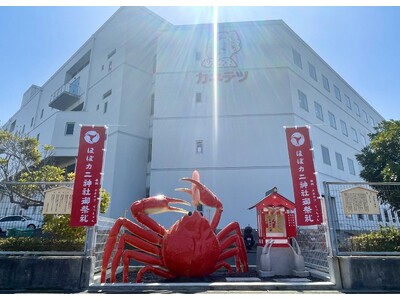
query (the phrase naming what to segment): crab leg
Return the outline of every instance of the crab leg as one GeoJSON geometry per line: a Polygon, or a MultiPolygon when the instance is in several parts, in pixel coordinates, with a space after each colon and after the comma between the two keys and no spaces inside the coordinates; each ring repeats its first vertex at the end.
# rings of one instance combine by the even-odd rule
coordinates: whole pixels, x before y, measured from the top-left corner
{"type": "Polygon", "coordinates": [[[137,235],[151,243],[158,245],[161,244],[161,238],[157,235],[142,228],[130,220],[123,218],[119,218],[115,223],[111,229],[104,249],[104,253],[102,262],[101,275],[101,282],[104,283],[106,279],[106,273],[107,267],[116,243],[121,227],[123,227],[133,234],[137,235]]]}
{"type": "Polygon", "coordinates": [[[148,265],[139,270],[139,271],[136,278],[136,282],[139,283],[142,281],[142,278],[145,272],[150,271],[159,276],[166,278],[175,278],[177,277],[173,274],[163,269],[156,267],[148,265]]]}
{"type": "Polygon", "coordinates": [[[124,254],[128,251],[128,255],[129,254],[129,250],[124,251],[125,249],[125,244],[128,244],[145,252],[155,256],[150,256],[144,253],[138,252],[137,251],[138,255],[132,256],[137,260],[141,262],[151,263],[153,264],[162,265],[161,259],[159,258],[161,254],[160,247],[154,245],[135,236],[128,234],[123,234],[120,239],[118,245],[117,250],[112,261],[110,282],[116,282],[115,273],[119,265],[122,254],[124,253],[123,259],[124,273],[124,282],[127,282],[127,278],[129,263],[129,256],[127,260],[127,254],[124,254]]]}
{"type": "MultiPolygon", "coordinates": [[[[125,250],[123,254],[123,282],[126,283],[128,282],[128,278],[129,264],[131,259],[147,264],[162,266],[163,265],[161,259],[158,257],[154,256],[134,250],[125,250]]],[[[139,272],[136,278],[136,282],[141,282],[141,280],[142,276],[139,276],[139,272]]],[[[112,282],[114,281],[109,280],[112,282]]]]}
{"type": "Polygon", "coordinates": [[[219,261],[223,260],[229,257],[235,256],[236,268],[238,272],[241,268],[243,272],[247,272],[248,268],[247,252],[245,250],[244,240],[243,239],[240,228],[239,223],[233,221],[220,231],[217,235],[218,240],[221,242],[221,249],[227,249],[231,244],[236,244],[236,248],[228,250],[222,253],[219,259],[219,261]],[[229,236],[233,231],[235,233],[229,236]]]}
{"type": "Polygon", "coordinates": [[[220,269],[224,267],[227,269],[229,274],[233,273],[232,272],[232,267],[226,262],[222,261],[222,262],[217,263],[213,272],[215,272],[220,269]]]}

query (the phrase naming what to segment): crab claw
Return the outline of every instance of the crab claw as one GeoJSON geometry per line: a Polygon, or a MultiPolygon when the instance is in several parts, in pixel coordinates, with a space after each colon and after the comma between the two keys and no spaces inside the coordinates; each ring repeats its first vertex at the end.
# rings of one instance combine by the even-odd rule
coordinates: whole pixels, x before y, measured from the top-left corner
{"type": "MultiPolygon", "coordinates": [[[[185,192],[191,195],[192,197],[192,202],[193,206],[197,207],[198,206],[201,204],[200,199],[200,192],[196,185],[194,184],[193,183],[191,189],[187,188],[178,188],[174,190],[179,191],[185,192]]],[[[196,170],[194,170],[192,174],[192,179],[198,181],[196,182],[200,182],[200,176],[198,171],[196,170]]]]}
{"type": "Polygon", "coordinates": [[[186,192],[193,196],[193,192],[199,193],[199,197],[192,197],[195,199],[199,202],[197,205],[200,204],[215,208],[222,209],[222,204],[218,198],[204,185],[200,182],[192,178],[181,178],[181,180],[188,181],[192,183],[192,189],[182,188],[177,190],[181,191],[186,192]]]}
{"type": "Polygon", "coordinates": [[[163,195],[158,195],[160,196],[155,196],[143,199],[134,203],[131,209],[134,216],[136,216],[139,214],[157,214],[167,212],[177,212],[185,214],[189,212],[184,209],[176,207],[169,206],[170,203],[178,203],[190,206],[188,202],[180,199],[172,198],[167,197],[163,195]]]}

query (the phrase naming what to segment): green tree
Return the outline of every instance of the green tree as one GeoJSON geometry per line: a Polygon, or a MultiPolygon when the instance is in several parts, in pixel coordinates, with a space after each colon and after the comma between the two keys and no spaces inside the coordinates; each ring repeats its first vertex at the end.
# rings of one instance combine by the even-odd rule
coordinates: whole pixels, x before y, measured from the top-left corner
{"type": "MultiPolygon", "coordinates": [[[[360,154],[356,154],[356,158],[363,168],[360,173],[360,175],[366,182],[400,182],[400,121],[390,120],[388,121],[383,121],[374,128],[375,132],[368,135],[370,138],[370,144],[362,149],[360,154]]],[[[374,187],[380,192],[379,195],[383,202],[390,204],[392,208],[396,210],[400,209],[400,191],[396,190],[390,191],[379,186],[374,187]]]]}
{"type": "MultiPolygon", "coordinates": [[[[54,148],[49,145],[40,145],[36,139],[22,134],[13,134],[7,131],[0,130],[0,181],[8,181],[24,183],[33,182],[59,182],[72,180],[70,174],[65,174],[65,170],[56,166],[51,165],[54,148]]],[[[15,203],[24,208],[31,206],[43,206],[43,201],[37,200],[38,193],[43,198],[46,187],[42,185],[34,184],[30,185],[8,184],[2,186],[2,193],[6,194],[11,203],[15,203]]]]}

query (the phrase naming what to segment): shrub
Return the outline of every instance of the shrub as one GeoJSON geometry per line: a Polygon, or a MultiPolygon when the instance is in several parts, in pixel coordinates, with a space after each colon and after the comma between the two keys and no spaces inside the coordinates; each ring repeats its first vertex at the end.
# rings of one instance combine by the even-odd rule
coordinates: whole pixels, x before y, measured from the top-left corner
{"type": "MultiPolygon", "coordinates": [[[[0,239],[0,251],[84,251],[84,248],[86,233],[85,227],[70,227],[70,215],[45,215],[44,220],[45,222],[42,229],[44,236],[42,237],[16,237],[18,238],[11,237],[4,239],[0,239]]],[[[100,208],[100,213],[105,213],[108,208],[110,200],[110,196],[105,189],[101,189],[101,196],[102,198],[100,208]]]]}
{"type": "Polygon", "coordinates": [[[400,252],[400,229],[393,227],[382,227],[377,231],[368,233],[355,236],[350,238],[351,246],[352,251],[377,252],[400,252]]]}
{"type": "Polygon", "coordinates": [[[0,239],[0,251],[84,251],[84,239],[67,240],[65,239],[51,239],[39,238],[19,237],[17,238],[11,237],[3,239],[0,239]]]}

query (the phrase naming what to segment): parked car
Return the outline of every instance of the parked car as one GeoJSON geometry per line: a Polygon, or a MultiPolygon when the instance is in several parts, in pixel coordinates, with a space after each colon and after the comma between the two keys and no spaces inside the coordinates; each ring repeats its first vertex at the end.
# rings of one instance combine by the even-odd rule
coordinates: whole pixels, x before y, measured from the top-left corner
{"type": "Polygon", "coordinates": [[[15,216],[7,216],[0,219],[0,232],[6,231],[12,229],[34,229],[39,228],[42,226],[42,222],[37,220],[32,219],[31,217],[25,216],[13,215],[15,216]]]}

